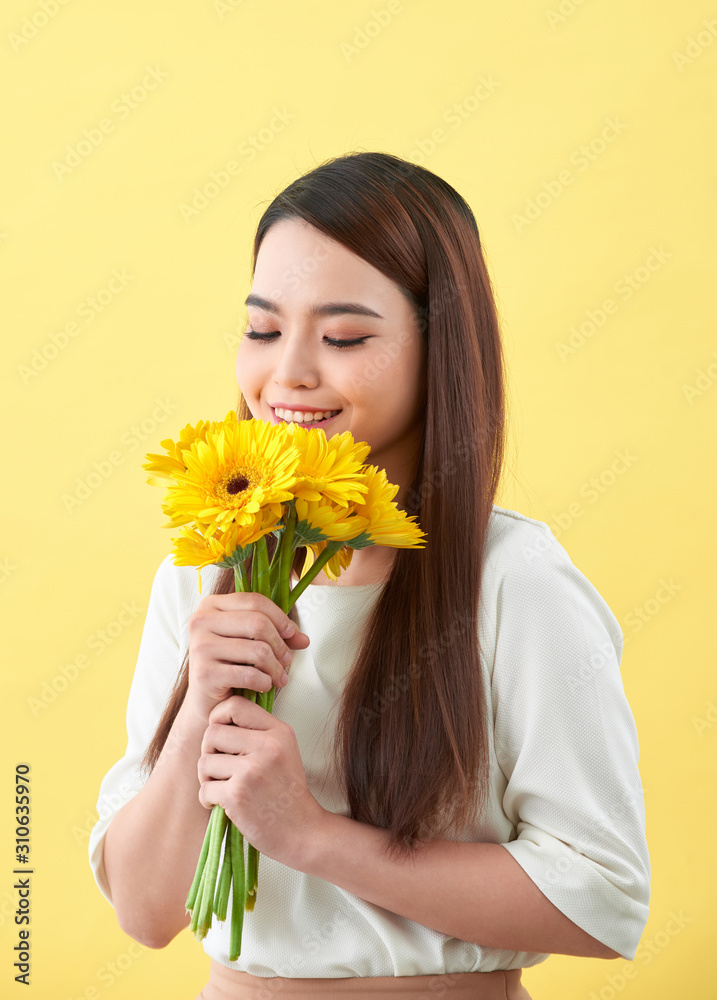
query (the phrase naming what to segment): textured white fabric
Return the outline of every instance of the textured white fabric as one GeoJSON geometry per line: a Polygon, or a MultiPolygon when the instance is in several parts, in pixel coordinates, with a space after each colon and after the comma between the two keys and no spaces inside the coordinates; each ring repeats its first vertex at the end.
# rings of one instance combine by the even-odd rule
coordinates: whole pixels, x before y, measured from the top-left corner
{"type": "MultiPolygon", "coordinates": [[[[478,625],[483,675],[493,722],[490,751],[491,778],[489,807],[477,829],[455,831],[454,840],[502,843],[544,894],[577,925],[628,959],[633,959],[649,914],[650,874],[636,728],[621,680],[622,631],[605,600],[573,563],[546,523],[494,505],[487,535],[478,625]]],[[[261,855],[256,909],[244,916],[242,954],[237,962],[228,962],[229,920],[214,925],[203,942],[206,953],[224,965],[262,977],[326,978],[427,975],[518,968],[540,963],[548,955],[482,948],[435,931],[361,899],[327,881],[299,872],[261,855]]],[[[337,703],[367,616],[384,583],[361,586],[310,585],[296,603],[300,628],[310,636],[310,647],[294,653],[289,684],[276,695],[273,713],[295,729],[310,789],[324,808],[348,816],[328,761],[337,703]]],[[[97,807],[100,817],[88,840],[90,864],[101,893],[111,902],[102,856],[105,833],[115,812],[143,786],[137,769],[164,707],[188,645],[187,621],[199,602],[196,568],[175,566],[167,556],[154,580],[127,710],[128,749],[102,780],[97,807]]],[[[202,593],[208,593],[219,569],[202,569],[202,593]]],[[[181,830],[166,831],[164,836],[181,836],[181,830]]]]}

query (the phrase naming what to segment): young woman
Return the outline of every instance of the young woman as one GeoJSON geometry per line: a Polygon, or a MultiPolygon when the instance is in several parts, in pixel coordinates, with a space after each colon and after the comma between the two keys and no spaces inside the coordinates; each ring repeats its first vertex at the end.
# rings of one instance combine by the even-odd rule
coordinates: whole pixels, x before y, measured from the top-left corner
{"type": "MultiPolygon", "coordinates": [[[[154,581],[127,713],[128,749],[102,781],[89,850],[94,877],[128,935],[151,947],[164,947],[190,922],[184,906],[213,804],[219,803],[261,855],[256,908],[245,916],[239,961],[228,961],[229,921],[214,924],[203,944],[212,961],[203,1000],[309,996],[527,998],[520,971],[555,954],[632,960],[648,916],[650,870],[635,724],[619,678],[623,636],[613,613],[544,523],[494,504],[504,444],[504,370],[496,311],[474,216],[462,197],[437,175],[391,155],[367,152],[331,159],[293,183],[267,207],[257,230],[247,324],[237,355],[240,419],[319,421],[328,436],[348,430],[400,489],[394,500],[427,532],[423,550],[372,547],[354,551],[350,565],[336,581],[321,572],[287,615],[263,595],[234,593],[233,571],[207,566],[200,599],[194,569],[163,560],[154,581]],[[278,686],[273,715],[230,689],[266,690],[278,686]]],[[[293,567],[297,581],[307,550],[300,548],[293,567]]]]}

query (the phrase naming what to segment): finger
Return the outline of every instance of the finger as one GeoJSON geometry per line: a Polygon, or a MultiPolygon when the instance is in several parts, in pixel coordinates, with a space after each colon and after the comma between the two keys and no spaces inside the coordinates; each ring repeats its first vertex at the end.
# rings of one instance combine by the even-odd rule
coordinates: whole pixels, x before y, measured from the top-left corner
{"type": "Polygon", "coordinates": [[[232,674],[237,678],[232,682],[231,687],[249,687],[254,690],[267,691],[273,686],[281,689],[283,673],[289,668],[292,655],[284,648],[285,660],[278,660],[273,648],[263,640],[256,641],[249,639],[229,639],[219,638],[213,645],[213,658],[233,668],[232,674]]]}
{"type": "Polygon", "coordinates": [[[253,690],[268,691],[272,686],[281,687],[283,674],[290,664],[279,662],[275,656],[272,648],[266,642],[239,638],[233,639],[205,632],[201,637],[197,638],[192,647],[193,655],[206,664],[211,664],[210,678],[214,687],[222,683],[227,689],[247,687],[253,690]],[[221,664],[221,670],[217,668],[216,664],[221,664]]]}
{"type": "Polygon", "coordinates": [[[235,689],[245,689],[262,694],[271,691],[273,681],[270,676],[253,666],[226,662],[220,659],[206,657],[202,660],[197,659],[194,665],[194,682],[205,687],[210,692],[213,699],[212,706],[233,694],[235,689]]]}
{"type": "Polygon", "coordinates": [[[236,766],[236,755],[221,753],[204,753],[199,759],[197,765],[197,772],[200,782],[216,780],[228,780],[234,775],[236,766]]]}
{"type": "Polygon", "coordinates": [[[205,808],[210,809],[226,800],[226,797],[223,791],[224,787],[224,780],[219,780],[212,780],[202,781],[198,796],[200,802],[205,808]]]}
{"type": "Polygon", "coordinates": [[[233,722],[235,726],[250,729],[266,731],[281,724],[281,720],[277,719],[260,705],[240,695],[233,695],[218,704],[211,710],[208,719],[210,725],[223,725],[228,726],[233,722]]]}
{"type": "MultiPolygon", "coordinates": [[[[229,639],[246,639],[247,641],[264,642],[279,660],[290,650],[272,622],[259,611],[248,611],[244,608],[228,608],[224,610],[206,609],[192,616],[192,631],[199,631],[200,626],[204,635],[214,635],[229,639]]],[[[219,595],[226,597],[231,595],[219,595]]]]}
{"type": "Polygon", "coordinates": [[[295,634],[298,628],[288,615],[281,610],[277,604],[264,594],[251,592],[241,592],[219,595],[212,595],[212,606],[220,610],[236,611],[236,610],[260,612],[272,621],[277,634],[284,638],[288,636],[290,628],[292,630],[291,634],[295,634]]]}
{"type": "Polygon", "coordinates": [[[278,663],[285,667],[291,662],[292,648],[277,629],[273,621],[263,611],[240,609],[228,609],[231,613],[227,614],[226,610],[207,610],[202,612],[201,617],[206,632],[220,637],[241,639],[248,642],[252,641],[266,645],[278,663]]]}
{"type": "Polygon", "coordinates": [[[267,739],[263,731],[259,732],[249,727],[241,727],[236,725],[211,722],[205,731],[201,745],[202,753],[208,757],[226,755],[244,755],[256,752],[267,739]]]}

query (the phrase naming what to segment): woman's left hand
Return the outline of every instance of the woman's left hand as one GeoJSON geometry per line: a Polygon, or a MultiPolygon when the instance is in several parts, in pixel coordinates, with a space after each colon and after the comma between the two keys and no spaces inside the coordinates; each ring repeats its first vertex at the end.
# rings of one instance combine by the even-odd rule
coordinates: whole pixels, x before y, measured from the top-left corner
{"type": "Polygon", "coordinates": [[[219,804],[249,843],[261,853],[289,866],[299,856],[300,848],[321,824],[326,812],[309,790],[295,732],[291,726],[243,696],[234,695],[213,707],[201,746],[202,754],[198,762],[198,774],[201,785],[198,799],[207,809],[219,804]]]}

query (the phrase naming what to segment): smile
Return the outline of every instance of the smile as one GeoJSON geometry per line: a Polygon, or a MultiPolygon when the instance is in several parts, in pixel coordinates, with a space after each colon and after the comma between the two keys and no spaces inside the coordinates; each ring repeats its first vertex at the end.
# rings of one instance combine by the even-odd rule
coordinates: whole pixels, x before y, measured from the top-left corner
{"type": "MultiPolygon", "coordinates": [[[[342,410],[330,411],[331,415],[319,420],[308,420],[304,419],[304,415],[298,411],[282,410],[278,411],[271,407],[274,424],[275,423],[285,422],[284,423],[294,422],[306,427],[323,427],[331,421],[342,412],[342,410]]],[[[314,417],[316,413],[312,413],[308,416],[314,417]]]]}

